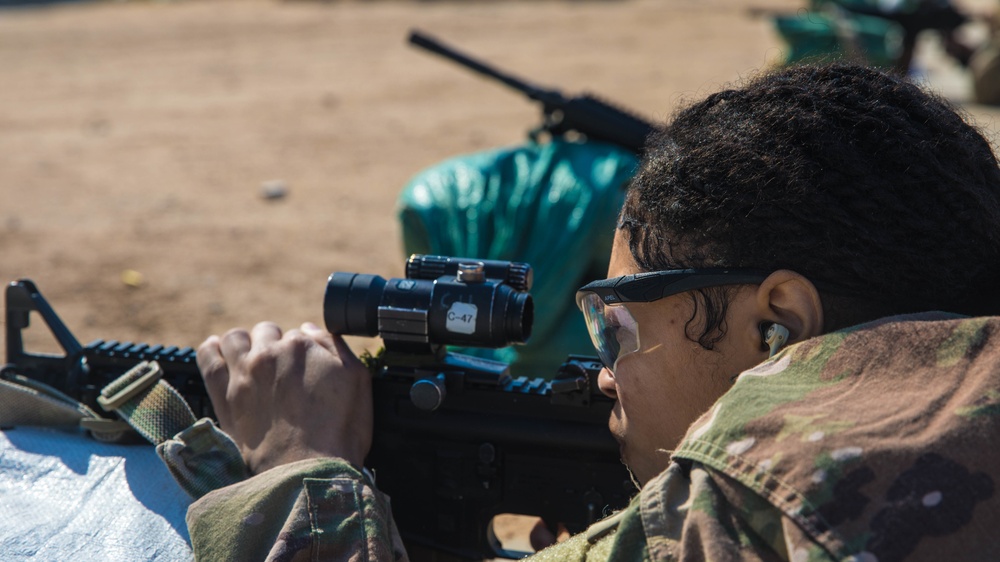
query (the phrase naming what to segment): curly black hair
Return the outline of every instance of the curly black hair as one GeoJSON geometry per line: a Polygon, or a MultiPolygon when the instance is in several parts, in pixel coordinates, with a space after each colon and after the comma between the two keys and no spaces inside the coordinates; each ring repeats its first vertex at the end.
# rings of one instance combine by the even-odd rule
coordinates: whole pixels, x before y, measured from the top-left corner
{"type": "MultiPolygon", "coordinates": [[[[942,310],[975,315],[998,313],[1000,299],[1000,170],[990,145],[948,102],[925,92],[902,77],[855,64],[788,67],[756,77],[740,88],[721,91],[681,111],[647,146],[642,164],[631,185],[618,222],[638,266],[644,270],[713,266],[795,270],[813,281],[821,292],[827,331],[895,313],[942,310]]],[[[707,290],[692,296],[708,315],[698,342],[709,349],[723,337],[731,287],[707,290]]]]}

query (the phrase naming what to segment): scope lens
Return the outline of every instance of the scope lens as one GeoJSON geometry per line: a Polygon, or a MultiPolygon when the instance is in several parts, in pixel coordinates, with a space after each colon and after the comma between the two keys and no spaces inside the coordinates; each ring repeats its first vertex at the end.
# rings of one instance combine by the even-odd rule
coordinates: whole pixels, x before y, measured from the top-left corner
{"type": "Polygon", "coordinates": [[[373,337],[378,335],[378,307],[387,281],[380,276],[367,274],[336,272],[329,277],[324,297],[324,320],[329,333],[373,337]]]}
{"type": "Polygon", "coordinates": [[[504,318],[506,338],[510,343],[524,343],[530,338],[533,321],[533,299],[529,293],[520,292],[516,292],[511,295],[511,300],[508,311],[504,318]]]}

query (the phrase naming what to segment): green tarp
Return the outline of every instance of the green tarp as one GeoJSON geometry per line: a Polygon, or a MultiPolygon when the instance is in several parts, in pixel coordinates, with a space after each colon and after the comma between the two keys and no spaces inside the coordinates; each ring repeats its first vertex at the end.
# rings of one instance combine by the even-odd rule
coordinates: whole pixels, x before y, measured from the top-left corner
{"type": "Polygon", "coordinates": [[[531,143],[451,158],[417,174],[404,188],[397,203],[405,253],[415,253],[528,262],[534,267],[534,283],[531,291],[535,308],[534,329],[527,345],[497,349],[454,349],[459,352],[509,362],[515,375],[551,377],[568,354],[595,355],[573,297],[577,288],[589,280],[605,277],[617,214],[624,197],[624,188],[638,166],[635,154],[611,144],[595,142],[575,142],[557,138],[546,144],[531,143]]]}
{"type": "MultiPolygon", "coordinates": [[[[858,58],[874,66],[890,68],[894,66],[902,53],[904,30],[890,19],[850,12],[851,7],[877,8],[879,4],[866,0],[813,0],[807,9],[791,14],[775,16],[773,22],[778,33],[788,46],[784,62],[790,64],[805,61],[819,61],[846,58],[858,58]]],[[[897,2],[896,11],[907,12],[915,8],[919,2],[897,2]]]]}

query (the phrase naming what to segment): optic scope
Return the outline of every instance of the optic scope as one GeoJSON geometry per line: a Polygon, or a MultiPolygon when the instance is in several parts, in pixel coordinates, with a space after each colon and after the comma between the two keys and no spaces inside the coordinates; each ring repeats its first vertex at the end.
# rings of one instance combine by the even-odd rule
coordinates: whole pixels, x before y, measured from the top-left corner
{"type": "Polygon", "coordinates": [[[414,254],[407,262],[405,278],[386,279],[372,274],[337,272],[329,276],[324,299],[324,318],[327,330],[333,334],[381,337],[387,350],[409,353],[434,353],[445,345],[498,348],[527,341],[530,336],[533,319],[533,302],[529,292],[532,280],[531,266],[525,263],[414,254]]]}

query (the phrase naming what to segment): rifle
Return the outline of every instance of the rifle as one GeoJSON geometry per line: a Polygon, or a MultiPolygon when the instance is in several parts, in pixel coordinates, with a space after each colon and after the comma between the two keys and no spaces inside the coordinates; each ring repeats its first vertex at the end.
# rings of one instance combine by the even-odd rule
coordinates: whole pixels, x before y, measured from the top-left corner
{"type": "MultiPolygon", "coordinates": [[[[552,529],[558,521],[576,533],[612,510],[623,508],[635,490],[606,426],[613,401],[598,392],[596,378],[601,366],[595,358],[570,356],[551,380],[510,376],[507,364],[447,352],[446,345],[498,346],[529,337],[534,303],[527,292],[532,277],[527,264],[414,255],[407,263],[407,278],[386,280],[374,275],[338,272],[329,276],[324,302],[324,320],[332,333],[381,336],[386,348],[373,363],[374,439],[366,464],[376,475],[378,487],[392,497],[394,518],[413,560],[516,558],[525,554],[504,549],[492,530],[493,517],[505,513],[540,516],[552,529]]],[[[198,417],[215,417],[195,361],[195,349],[98,339],[82,346],[31,281],[23,279],[10,283],[6,290],[7,365],[1,375],[8,380],[12,372],[49,385],[96,410],[101,389],[141,361],[158,361],[165,381],[182,394],[198,417]],[[33,313],[39,315],[64,351],[63,356],[26,352],[23,334],[33,313]]]]}
{"type": "Polygon", "coordinates": [[[641,155],[648,137],[658,130],[654,125],[626,110],[616,107],[589,94],[566,98],[560,91],[536,86],[461,53],[424,33],[415,30],[410,32],[409,43],[447,58],[488,77],[495,79],[524,94],[530,99],[542,103],[543,123],[529,134],[535,141],[542,130],[553,136],[561,136],[571,131],[581,134],[589,139],[607,142],[621,146],[641,155]]]}

